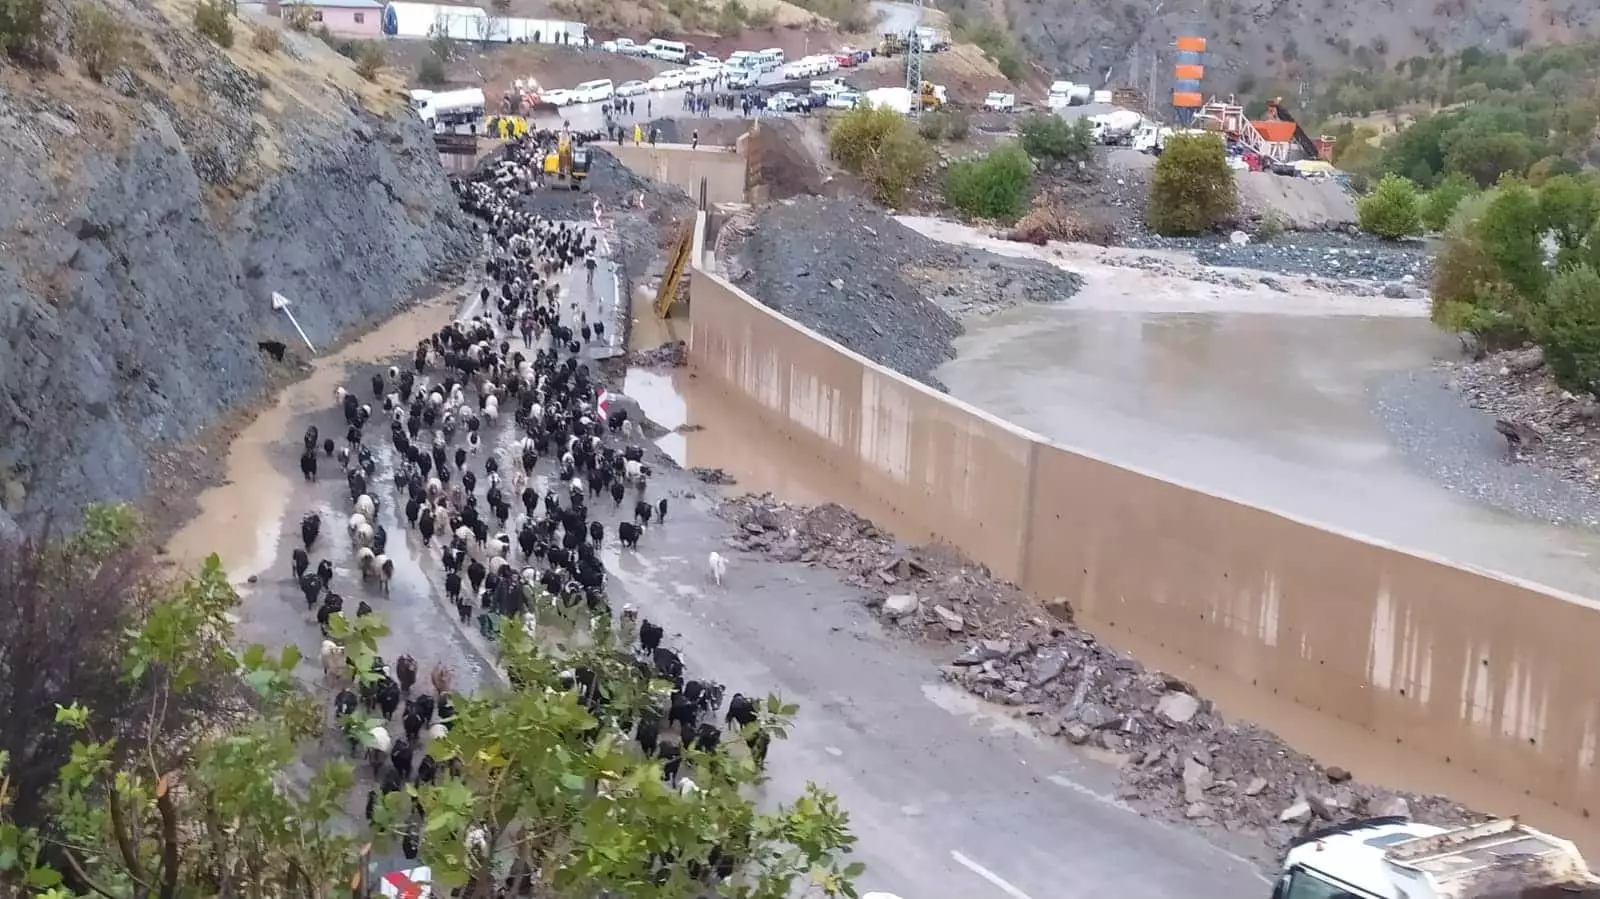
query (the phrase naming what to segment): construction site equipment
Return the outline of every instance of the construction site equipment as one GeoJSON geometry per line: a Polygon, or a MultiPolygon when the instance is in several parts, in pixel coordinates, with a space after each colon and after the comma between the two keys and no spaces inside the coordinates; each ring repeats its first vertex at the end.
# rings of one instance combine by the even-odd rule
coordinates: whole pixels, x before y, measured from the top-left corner
{"type": "Polygon", "coordinates": [[[923,80],[920,86],[920,99],[921,107],[926,110],[938,110],[947,102],[947,94],[943,85],[934,85],[931,81],[923,80]]]}
{"type": "Polygon", "coordinates": [[[1352,822],[1307,835],[1293,843],[1273,892],[1273,899],[1322,899],[1333,896],[1369,899],[1594,899],[1600,896],[1600,881],[1591,874],[1580,852],[1571,842],[1521,825],[1514,817],[1449,830],[1419,823],[1400,816],[1352,822]]]}
{"type": "Polygon", "coordinates": [[[590,152],[587,147],[577,146],[569,149],[568,162],[568,175],[573,190],[579,190],[588,176],[590,168],[590,152]]]}
{"type": "Polygon", "coordinates": [[[664,273],[658,289],[654,304],[655,313],[660,320],[668,318],[673,304],[676,300],[680,283],[688,269],[693,242],[694,220],[684,223],[676,243],[667,269],[664,273]]]}
{"type": "Polygon", "coordinates": [[[877,55],[888,57],[894,56],[905,52],[907,48],[907,41],[904,35],[886,32],[881,37],[876,49],[877,55]]]}

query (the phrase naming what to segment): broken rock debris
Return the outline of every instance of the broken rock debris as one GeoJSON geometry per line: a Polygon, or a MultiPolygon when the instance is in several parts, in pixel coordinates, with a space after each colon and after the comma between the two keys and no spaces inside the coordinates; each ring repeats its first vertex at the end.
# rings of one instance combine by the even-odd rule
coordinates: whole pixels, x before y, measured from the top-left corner
{"type": "Polygon", "coordinates": [[[1399,794],[1355,781],[1347,769],[1320,766],[1259,727],[1245,722],[1230,722],[1183,680],[1150,670],[1074,626],[1070,605],[1057,598],[1046,608],[947,545],[908,547],[836,503],[806,508],[780,503],[765,495],[725,500],[719,511],[738,528],[730,543],[747,551],[832,569],[865,594],[868,604],[889,627],[917,639],[958,644],[942,674],[947,681],[1036,723],[1042,733],[1113,754],[1121,760],[1122,794],[1141,811],[1200,825],[1258,832],[1280,846],[1305,829],[1368,815],[1406,813],[1438,825],[1464,823],[1482,818],[1442,797],[1399,794]]]}

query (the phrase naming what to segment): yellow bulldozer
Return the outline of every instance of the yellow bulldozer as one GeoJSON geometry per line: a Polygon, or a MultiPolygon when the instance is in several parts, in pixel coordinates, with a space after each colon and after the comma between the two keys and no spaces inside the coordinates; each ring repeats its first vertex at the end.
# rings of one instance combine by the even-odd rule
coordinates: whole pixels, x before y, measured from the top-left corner
{"type": "Polygon", "coordinates": [[[891,32],[883,33],[875,51],[877,56],[890,57],[905,53],[907,49],[907,40],[905,35],[891,32]]]}
{"type": "Polygon", "coordinates": [[[920,88],[920,102],[924,110],[939,110],[946,102],[947,94],[943,85],[936,85],[930,81],[922,80],[920,88]]]}
{"type": "Polygon", "coordinates": [[[564,185],[575,191],[580,190],[589,173],[590,165],[590,154],[587,147],[575,144],[568,133],[564,132],[559,136],[556,147],[545,155],[543,169],[547,181],[553,187],[564,185]]]}

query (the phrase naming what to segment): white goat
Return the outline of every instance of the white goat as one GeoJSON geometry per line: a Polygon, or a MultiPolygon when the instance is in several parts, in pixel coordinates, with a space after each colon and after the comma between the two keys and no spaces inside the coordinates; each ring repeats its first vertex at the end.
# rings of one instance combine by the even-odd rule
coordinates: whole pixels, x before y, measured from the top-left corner
{"type": "Polygon", "coordinates": [[[374,537],[374,532],[372,526],[363,522],[355,531],[353,537],[356,545],[363,548],[370,547],[374,537]]]}
{"type": "Polygon", "coordinates": [[[324,676],[328,677],[343,673],[348,670],[345,652],[342,646],[331,640],[323,640],[320,649],[321,664],[324,676]]]}
{"type": "Polygon", "coordinates": [[[359,528],[367,526],[367,518],[359,512],[351,514],[347,522],[347,531],[354,538],[359,528]]]}
{"type": "Polygon", "coordinates": [[[719,552],[713,551],[709,554],[708,561],[709,574],[717,586],[721,587],[727,568],[727,561],[719,552]]]}
{"type": "Polygon", "coordinates": [[[363,545],[358,548],[357,557],[358,567],[361,573],[363,581],[369,579],[374,573],[376,555],[370,547],[363,545]]]}
{"type": "Polygon", "coordinates": [[[355,510],[357,514],[361,515],[368,521],[372,521],[376,520],[376,503],[370,495],[364,493],[359,496],[355,503],[355,510]]]}

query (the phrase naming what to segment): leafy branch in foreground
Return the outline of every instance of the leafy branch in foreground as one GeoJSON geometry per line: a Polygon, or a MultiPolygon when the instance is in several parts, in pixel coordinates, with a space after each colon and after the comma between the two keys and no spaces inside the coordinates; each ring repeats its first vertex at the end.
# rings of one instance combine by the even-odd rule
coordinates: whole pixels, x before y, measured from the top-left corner
{"type": "MultiPolygon", "coordinates": [[[[239,603],[215,555],[193,577],[165,588],[126,630],[117,649],[127,683],[144,702],[128,714],[143,725],[131,728],[74,702],[57,705],[53,730],[71,735],[71,752],[48,796],[48,817],[36,827],[9,821],[10,782],[0,777],[0,890],[49,897],[333,897],[365,893],[368,856],[408,833],[420,836],[420,855],[439,887],[462,887],[461,896],[488,899],[506,876],[528,880],[535,896],[587,899],[609,894],[641,899],[691,899],[715,892],[740,899],[784,899],[797,895],[856,896],[853,882],[864,866],[846,861],[855,839],[837,799],[813,784],[793,801],[763,812],[743,794],[764,778],[737,738],[712,753],[682,750],[683,779],[674,784],[663,777],[663,759],[645,756],[626,731],[662,697],[665,684],[648,680],[628,655],[606,644],[575,650],[539,647],[518,628],[504,628],[501,662],[518,686],[489,695],[453,697],[454,715],[425,751],[439,763],[434,781],[407,784],[375,805],[371,832],[350,810],[367,787],[325,721],[324,704],[300,691],[293,673],[302,660],[296,648],[232,650],[229,614],[239,603]],[[169,729],[167,707],[220,670],[247,685],[253,712],[204,729],[169,729]],[[595,672],[595,690],[572,685],[572,670],[595,672]]],[[[370,672],[386,629],[375,615],[333,624],[356,670],[370,672]]],[[[796,710],[771,697],[753,727],[781,738],[796,710]]]]}

